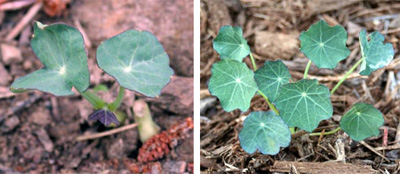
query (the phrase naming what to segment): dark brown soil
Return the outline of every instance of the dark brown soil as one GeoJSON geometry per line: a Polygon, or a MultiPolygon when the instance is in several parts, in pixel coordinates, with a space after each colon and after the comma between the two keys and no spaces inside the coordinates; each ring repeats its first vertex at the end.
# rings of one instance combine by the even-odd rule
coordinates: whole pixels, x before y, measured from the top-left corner
{"type": "MultiPolygon", "coordinates": [[[[88,48],[88,60],[91,77],[91,89],[101,83],[111,88],[109,92],[100,92],[101,96],[108,101],[114,100],[117,94],[118,85],[113,78],[109,76],[99,69],[95,60],[95,50],[101,41],[129,29],[150,30],[161,42],[169,55],[175,74],[172,81],[159,98],[148,98],[128,90],[120,110],[127,114],[125,125],[133,122],[132,108],[134,101],[143,97],[149,104],[156,123],[164,130],[170,128],[173,124],[193,115],[193,2],[189,0],[181,1],[148,1],[122,0],[99,1],[87,0],[72,0],[60,17],[49,17],[43,11],[39,12],[17,38],[11,41],[5,41],[6,35],[11,31],[27,12],[29,7],[13,11],[0,12],[0,44],[10,45],[17,50],[5,49],[0,53],[0,173],[131,173],[129,164],[135,164],[138,151],[142,144],[136,128],[109,136],[92,140],[77,142],[75,137],[111,130],[98,122],[88,121],[88,115],[94,111],[91,105],[79,96],[58,97],[38,91],[33,91],[17,94],[9,93],[9,86],[15,78],[25,75],[43,66],[33,53],[30,47],[30,40],[32,33],[32,25],[35,20],[46,24],[57,22],[62,22],[72,25],[78,20],[87,34],[92,46],[88,48]],[[8,61],[1,57],[5,52],[20,52],[21,56],[8,61]]],[[[175,173],[190,172],[193,167],[193,136],[191,131],[189,138],[184,139],[171,153],[149,166],[154,168],[153,173],[175,173]],[[163,170],[157,170],[161,166],[163,170]]]]}
{"type": "MultiPolygon", "coordinates": [[[[304,168],[310,168],[316,164],[307,162],[314,162],[318,163],[333,162],[324,173],[338,173],[343,167],[339,161],[350,164],[354,171],[369,171],[369,173],[398,173],[400,152],[398,144],[400,137],[400,92],[398,87],[400,78],[400,61],[399,50],[400,26],[399,19],[400,3],[393,1],[386,1],[372,0],[367,1],[355,0],[342,1],[330,0],[312,0],[308,1],[296,0],[264,1],[238,0],[223,1],[201,0],[201,107],[201,165],[201,172],[233,172],[258,173],[281,172],[307,172],[304,168]],[[362,142],[354,142],[342,130],[335,134],[321,137],[311,137],[307,135],[301,135],[293,136],[291,144],[288,148],[283,148],[279,154],[273,156],[263,155],[259,153],[248,154],[241,149],[237,134],[242,128],[243,121],[250,111],[264,111],[269,110],[268,106],[259,95],[252,100],[251,108],[246,112],[241,112],[237,110],[228,113],[223,111],[217,99],[209,94],[207,87],[211,74],[211,64],[219,60],[219,55],[212,49],[212,41],[218,33],[219,28],[223,25],[230,25],[241,26],[256,59],[257,66],[261,67],[266,60],[282,59],[289,69],[292,76],[295,80],[301,79],[308,60],[299,50],[300,42],[298,38],[301,32],[320,19],[325,19],[330,25],[341,24],[348,32],[348,45],[351,51],[350,57],[339,63],[338,67],[332,70],[324,69],[318,69],[312,65],[309,77],[316,78],[331,89],[345,72],[360,58],[360,52],[358,44],[358,32],[362,29],[369,31],[378,31],[384,34],[387,42],[393,43],[395,54],[394,60],[387,68],[376,71],[368,78],[357,76],[347,80],[331,98],[334,106],[334,113],[333,118],[322,122],[316,131],[329,130],[338,126],[341,115],[353,104],[359,102],[371,103],[384,114],[385,122],[378,137],[369,138],[362,142]],[[397,148],[382,150],[374,149],[385,146],[383,141],[387,137],[387,146],[397,145],[397,148]],[[342,148],[345,153],[339,153],[342,148]],[[291,162],[303,162],[305,163],[289,163],[291,162]],[[383,130],[388,130],[386,135],[383,130]]],[[[246,57],[245,61],[251,68],[250,59],[246,57]]]]}

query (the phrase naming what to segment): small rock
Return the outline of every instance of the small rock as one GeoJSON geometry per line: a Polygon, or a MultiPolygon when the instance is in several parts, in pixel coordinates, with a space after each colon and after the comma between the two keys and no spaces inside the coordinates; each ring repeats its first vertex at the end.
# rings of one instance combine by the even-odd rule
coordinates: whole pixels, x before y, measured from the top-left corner
{"type": "Polygon", "coordinates": [[[12,63],[18,63],[23,61],[22,54],[20,49],[14,46],[7,44],[2,44],[0,45],[1,49],[2,59],[4,64],[8,65],[12,63]]]}
{"type": "Polygon", "coordinates": [[[26,70],[30,70],[32,68],[33,64],[31,61],[24,61],[23,64],[23,69],[26,70]]]}
{"type": "Polygon", "coordinates": [[[264,31],[260,32],[255,33],[255,51],[260,55],[265,57],[269,59],[283,59],[290,60],[299,50],[299,42],[298,38],[299,34],[295,32],[295,33],[286,34],[278,32],[271,32],[264,31]]]}
{"type": "Polygon", "coordinates": [[[0,79],[0,86],[8,86],[10,79],[9,73],[8,72],[5,68],[1,62],[0,65],[0,73],[2,77],[0,79]]]}
{"type": "Polygon", "coordinates": [[[335,122],[340,122],[341,116],[339,115],[333,115],[332,118],[335,122]]]}
{"type": "Polygon", "coordinates": [[[163,164],[163,173],[184,173],[185,171],[186,166],[186,162],[184,161],[168,161],[163,164]]]}
{"type": "Polygon", "coordinates": [[[52,141],[50,139],[47,133],[44,129],[45,128],[42,128],[35,132],[35,133],[37,136],[39,140],[42,144],[43,145],[45,150],[48,152],[52,152],[54,149],[54,145],[52,141]]]}
{"type": "Polygon", "coordinates": [[[354,23],[349,21],[347,24],[347,27],[348,35],[355,36],[359,35],[358,34],[362,29],[362,27],[357,24],[354,23]]]}
{"type": "Polygon", "coordinates": [[[145,99],[147,100],[157,104],[156,105],[156,106],[169,111],[175,113],[183,115],[190,114],[193,112],[193,78],[189,78],[176,76],[173,76],[170,83],[163,89],[160,98],[152,99],[145,99]]]}
{"type": "Polygon", "coordinates": [[[20,121],[18,117],[17,116],[13,116],[5,120],[4,127],[1,128],[2,132],[9,132],[13,130],[14,128],[20,124],[20,121]]]}

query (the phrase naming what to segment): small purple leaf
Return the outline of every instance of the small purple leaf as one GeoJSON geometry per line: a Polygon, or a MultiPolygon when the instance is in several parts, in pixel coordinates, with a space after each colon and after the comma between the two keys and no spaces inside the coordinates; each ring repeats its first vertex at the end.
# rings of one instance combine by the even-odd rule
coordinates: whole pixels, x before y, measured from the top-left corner
{"type": "Polygon", "coordinates": [[[95,111],[89,116],[89,120],[97,120],[99,121],[106,126],[108,126],[112,123],[116,124],[114,125],[119,125],[119,122],[117,118],[113,112],[106,110],[100,109],[95,111]]]}

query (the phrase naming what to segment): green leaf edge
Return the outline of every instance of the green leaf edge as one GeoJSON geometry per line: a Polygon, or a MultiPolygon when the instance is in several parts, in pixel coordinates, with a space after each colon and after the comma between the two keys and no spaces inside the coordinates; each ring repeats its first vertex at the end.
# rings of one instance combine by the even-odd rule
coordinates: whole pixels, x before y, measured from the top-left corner
{"type": "Polygon", "coordinates": [[[228,59],[235,60],[241,62],[242,62],[244,58],[250,54],[251,52],[250,46],[248,45],[247,41],[243,36],[243,32],[242,28],[238,26],[224,25],[219,30],[217,37],[212,41],[213,43],[213,49],[219,54],[221,59],[228,59]],[[233,30],[238,30],[240,34],[241,38],[240,37],[241,41],[245,41],[245,47],[247,48],[248,52],[246,55],[241,58],[236,58],[230,57],[223,55],[216,49],[216,45],[215,40],[218,39],[219,34],[226,28],[231,28],[233,30]]]}
{"type": "MultiPolygon", "coordinates": [[[[76,29],[79,33],[81,35],[86,56],[86,62],[88,58],[88,56],[87,49],[86,49],[82,33],[80,31],[77,27],[70,25],[67,24],[62,22],[58,22],[47,25],[48,24],[44,24],[38,21],[35,21],[34,26],[34,28],[36,27],[42,30],[44,30],[46,27],[54,25],[65,25],[72,28],[76,29]],[[35,26],[36,23],[37,26],[35,26]]],[[[49,93],[55,96],[63,96],[74,95],[73,91],[72,93],[72,87],[70,93],[61,95],[57,95],[50,92],[40,90],[36,88],[14,88],[12,87],[14,83],[18,78],[17,77],[10,86],[10,91],[14,93],[21,93],[25,92],[29,90],[38,90],[44,92],[49,93]]],[[[80,92],[85,92],[88,88],[90,85],[90,74],[88,64],[87,62],[87,68],[89,75],[88,74],[88,79],[87,81],[89,82],[86,87],[86,89],[81,91],[76,88],[72,85],[73,88],[80,92]]],[[[21,77],[18,77],[20,78],[24,77],[34,72],[45,68],[44,66],[43,68],[36,70],[33,71],[21,77]]],[[[38,59],[37,53],[33,52],[36,58],[38,59]]],[[[39,61],[43,64],[40,60],[39,58],[39,61]]]]}
{"type": "MultiPolygon", "coordinates": [[[[254,76],[254,78],[257,84],[259,90],[263,92],[268,98],[270,101],[271,102],[273,103],[278,96],[279,94],[279,90],[281,86],[285,84],[290,83],[290,79],[292,78],[288,68],[283,62],[282,60],[278,60],[274,61],[266,61],[264,62],[264,66],[260,68],[255,71],[254,76]],[[287,73],[288,77],[287,83],[286,81],[281,84],[276,91],[276,94],[273,98],[270,94],[269,96],[269,92],[265,91],[264,91],[260,88],[261,84],[260,84],[262,80],[257,80],[259,76],[263,75],[264,74],[260,74],[263,69],[263,68],[267,68],[266,66],[270,67],[270,71],[271,69],[274,73],[274,77],[277,73],[272,68],[273,65],[269,65],[274,63],[278,63],[284,66],[285,68],[285,69],[281,71],[285,71],[287,72],[282,72],[283,74],[287,73]]],[[[262,78],[265,82],[264,78],[266,77],[262,77],[262,78]]],[[[278,82],[273,82],[276,83],[278,82]]]]}
{"type": "MultiPolygon", "coordinates": [[[[280,87],[281,88],[286,85],[290,85],[296,83],[304,81],[310,81],[306,83],[314,83],[319,86],[325,87],[327,91],[327,94],[329,94],[329,100],[332,107],[329,109],[332,109],[332,111],[328,110],[330,111],[330,115],[328,116],[326,116],[319,120],[318,124],[311,130],[306,130],[302,128],[300,128],[308,132],[312,132],[315,128],[317,128],[319,123],[323,120],[325,120],[331,118],[333,113],[333,108],[332,104],[331,99],[330,100],[331,95],[329,91],[329,88],[322,84],[319,84],[318,80],[316,79],[300,79],[302,80],[293,83],[289,83],[285,84],[280,87]]],[[[285,122],[288,126],[298,127],[300,125],[290,125],[283,119],[282,112],[281,114],[282,109],[278,103],[279,103],[278,100],[276,100],[275,99],[274,103],[276,107],[280,112],[281,113],[280,115],[285,122]]],[[[280,93],[281,91],[283,89],[280,89],[280,93]]],[[[279,94],[277,98],[278,99],[279,98],[279,94]]]]}
{"type": "MultiPolygon", "coordinates": [[[[255,81],[254,76],[254,72],[249,68],[248,67],[244,62],[240,62],[235,60],[229,59],[223,59],[223,60],[213,63],[212,67],[214,67],[216,63],[219,63],[223,61],[231,61],[236,63],[240,63],[248,68],[248,69],[253,75],[253,79],[256,89],[252,98],[249,100],[248,104],[249,105],[244,107],[226,108],[226,107],[219,98],[219,97],[216,96],[219,99],[221,103],[221,107],[227,112],[230,112],[236,109],[240,109],[242,111],[247,111],[250,107],[251,103],[251,99],[253,98],[256,93],[256,92],[258,89],[257,83],[255,81]]],[[[209,83],[208,85],[208,89],[211,95],[215,96],[214,94],[212,89],[210,89],[210,85],[209,83]]],[[[214,77],[213,76],[213,69],[211,69],[211,77],[214,77]]],[[[210,83],[211,83],[211,78],[210,79],[210,83]]]]}
{"type": "MultiPolygon", "coordinates": [[[[172,72],[169,80],[162,88],[156,96],[147,95],[141,92],[128,88],[126,88],[120,84],[120,83],[116,77],[110,74],[102,68],[99,66],[97,58],[96,59],[96,63],[99,68],[110,76],[114,78],[119,85],[123,87],[123,88],[128,90],[131,91],[139,93],[148,97],[156,97],[160,96],[162,91],[171,81],[172,76],[175,74],[174,70],[169,66],[168,66],[169,68],[172,72]]],[[[108,40],[112,39],[112,38],[125,33],[129,31],[134,31],[147,32],[154,36],[159,44],[163,47],[164,51],[167,55],[168,56],[168,60],[169,64],[171,63],[168,55],[164,47],[155,35],[149,31],[145,30],[139,30],[129,29],[122,32],[112,36],[109,38],[101,42],[101,43],[97,49],[96,48],[96,53],[97,55],[97,50],[100,46],[102,44],[108,40]]]]}
{"type": "Polygon", "coordinates": [[[394,53],[393,44],[388,42],[384,43],[385,39],[383,35],[377,31],[375,31],[371,33],[368,35],[366,35],[367,33],[365,29],[364,29],[360,31],[359,36],[360,50],[362,54],[362,59],[363,59],[360,70],[359,74],[362,75],[368,75],[368,76],[373,72],[386,66],[394,59],[394,53]],[[387,62],[390,62],[386,65],[378,68],[374,70],[371,70],[366,64],[367,61],[364,55],[364,52],[363,47],[361,41],[362,43],[362,38],[364,35],[367,43],[369,42],[368,37],[371,37],[369,36],[375,33],[377,33],[378,36],[382,36],[384,39],[382,42],[383,45],[390,45],[391,50],[392,54],[392,56],[390,60],[387,62]]]}
{"type": "Polygon", "coordinates": [[[380,132],[378,126],[377,130],[373,132],[374,134],[369,136],[365,136],[361,138],[355,137],[354,137],[351,132],[349,135],[347,128],[346,128],[341,125],[346,124],[343,122],[343,118],[347,116],[348,117],[350,116],[346,115],[352,110],[357,108],[355,107],[358,107],[358,105],[366,105],[364,106],[359,106],[362,107],[371,107],[367,109],[371,109],[374,110],[378,112],[379,112],[381,117],[380,117],[377,119],[382,118],[380,125],[381,126],[383,126],[384,122],[383,114],[377,109],[372,105],[371,104],[363,103],[356,103],[343,115],[339,123],[340,126],[342,130],[348,134],[353,140],[357,141],[361,141],[367,138],[375,136],[378,136],[380,132]]]}
{"type": "MultiPolygon", "coordinates": [[[[346,30],[345,30],[343,26],[339,25],[331,26],[328,24],[323,20],[320,20],[316,23],[311,25],[306,31],[302,31],[299,37],[300,43],[302,40],[302,36],[304,33],[309,31],[312,26],[315,26],[319,24],[320,23],[324,24],[331,28],[338,28],[346,33],[346,41],[348,38],[348,34],[346,30]]],[[[310,60],[319,68],[333,69],[337,66],[339,62],[345,59],[349,56],[350,52],[350,51],[346,45],[346,42],[344,46],[347,48],[347,56],[346,56],[339,61],[338,61],[334,67],[327,67],[318,65],[318,64],[310,59],[307,55],[302,48],[304,47],[302,46],[300,46],[300,51],[310,60]]],[[[302,45],[302,43],[299,44],[302,45]]]]}
{"type": "MultiPolygon", "coordinates": [[[[243,127],[238,136],[239,136],[239,138],[240,144],[243,150],[250,154],[252,154],[258,151],[263,154],[274,155],[278,154],[280,151],[280,147],[284,148],[289,146],[291,141],[291,133],[287,125],[280,116],[276,115],[275,112],[271,111],[253,111],[255,112],[251,112],[248,117],[247,116],[243,123],[243,127]],[[273,117],[279,120],[282,123],[278,123],[281,124],[287,128],[287,133],[289,137],[288,139],[289,141],[285,144],[281,146],[279,145],[275,146],[277,147],[277,149],[269,151],[270,150],[261,149],[258,147],[253,151],[248,151],[248,150],[245,146],[244,148],[242,143],[243,141],[243,137],[242,132],[246,125],[248,121],[253,117],[255,116],[260,116],[273,117]]],[[[274,125],[277,123],[269,123],[274,125]]]]}

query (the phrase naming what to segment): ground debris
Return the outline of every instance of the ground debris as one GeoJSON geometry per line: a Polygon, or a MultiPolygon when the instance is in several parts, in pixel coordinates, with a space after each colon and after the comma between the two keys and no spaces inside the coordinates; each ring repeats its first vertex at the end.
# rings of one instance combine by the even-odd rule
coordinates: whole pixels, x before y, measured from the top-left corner
{"type": "Polygon", "coordinates": [[[282,59],[286,60],[290,59],[298,52],[300,44],[299,39],[298,41],[299,33],[295,32],[287,34],[279,32],[260,31],[255,33],[255,51],[263,58],[265,58],[269,60],[282,59]]]}
{"type": "Polygon", "coordinates": [[[373,167],[366,165],[357,165],[353,164],[326,162],[328,163],[310,162],[300,162],[280,161],[276,161],[269,171],[274,172],[278,172],[297,173],[320,174],[322,173],[327,174],[358,174],[356,173],[363,174],[373,174],[377,172],[371,168],[373,167]],[[293,171],[298,171],[296,172],[293,171]]]}

